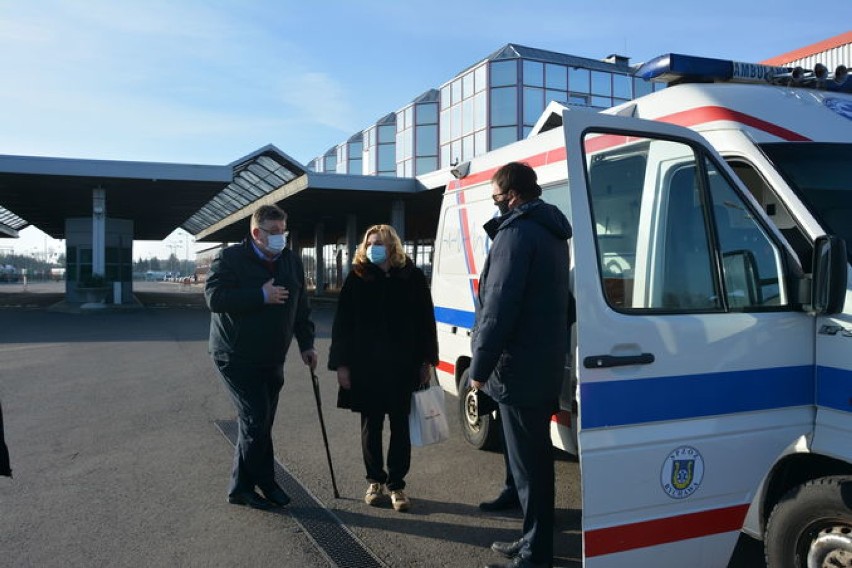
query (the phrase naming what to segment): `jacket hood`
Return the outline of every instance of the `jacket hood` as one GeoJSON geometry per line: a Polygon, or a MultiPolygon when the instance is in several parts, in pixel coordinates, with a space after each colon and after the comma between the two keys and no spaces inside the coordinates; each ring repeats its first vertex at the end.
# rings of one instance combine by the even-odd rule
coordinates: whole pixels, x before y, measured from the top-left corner
{"type": "Polygon", "coordinates": [[[557,238],[563,240],[571,239],[572,231],[570,223],[565,215],[556,206],[547,203],[537,198],[513,209],[505,215],[492,219],[486,223],[484,227],[490,238],[494,238],[499,230],[510,225],[518,219],[523,217],[539,224],[545,228],[557,238]]]}

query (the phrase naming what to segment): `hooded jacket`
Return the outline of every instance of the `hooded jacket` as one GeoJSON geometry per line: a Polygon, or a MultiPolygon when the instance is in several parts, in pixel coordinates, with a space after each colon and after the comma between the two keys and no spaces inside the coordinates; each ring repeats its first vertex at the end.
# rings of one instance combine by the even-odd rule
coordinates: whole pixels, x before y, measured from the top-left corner
{"type": "Polygon", "coordinates": [[[484,228],[493,242],[480,277],[476,308],[476,321],[472,335],[471,379],[487,383],[487,391],[496,401],[509,405],[520,406],[557,405],[569,343],[569,328],[572,318],[573,303],[569,288],[569,250],[567,241],[572,235],[570,222],[558,208],[539,199],[534,199],[485,224],[484,228]]]}
{"type": "Polygon", "coordinates": [[[297,255],[285,248],[275,261],[268,264],[259,257],[253,247],[249,237],[240,243],[222,250],[212,263],[205,287],[205,296],[211,315],[209,350],[213,357],[220,360],[239,359],[258,365],[271,365],[283,363],[295,333],[301,353],[313,347],[315,332],[305,286],[303,265],[297,255]],[[289,298],[282,304],[265,304],[262,287],[270,278],[274,278],[274,284],[288,288],[289,298]]]}

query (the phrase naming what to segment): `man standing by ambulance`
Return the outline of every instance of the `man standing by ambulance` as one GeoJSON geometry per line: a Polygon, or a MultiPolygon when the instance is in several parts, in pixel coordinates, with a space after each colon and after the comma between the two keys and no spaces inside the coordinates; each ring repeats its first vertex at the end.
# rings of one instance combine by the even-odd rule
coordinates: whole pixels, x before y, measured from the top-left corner
{"type": "Polygon", "coordinates": [[[205,286],[205,297],[211,313],[209,351],[237,412],[239,429],[227,499],[229,503],[263,509],[286,506],[291,499],[274,480],[274,452],[271,432],[284,379],[283,368],[287,352],[295,334],[303,362],[313,370],[317,365],[317,353],[314,347],[315,328],[311,320],[302,264],[298,256],[286,247],[286,213],[275,205],[262,205],[252,214],[249,234],[243,242],[222,250],[213,262],[205,286]]]}
{"type": "Polygon", "coordinates": [[[501,167],[492,177],[492,197],[501,214],[483,226],[493,242],[481,275],[476,308],[476,322],[472,337],[472,359],[470,375],[474,387],[484,389],[498,402],[508,460],[523,510],[523,536],[515,542],[493,542],[491,549],[510,559],[506,564],[489,564],[487,568],[534,568],[551,566],[553,553],[554,507],[554,468],[550,429],[551,416],[558,410],[558,402],[569,343],[569,313],[571,306],[569,284],[569,250],[567,241],[572,233],[569,221],[558,208],[541,200],[535,171],[527,164],[512,162],[501,167]]]}

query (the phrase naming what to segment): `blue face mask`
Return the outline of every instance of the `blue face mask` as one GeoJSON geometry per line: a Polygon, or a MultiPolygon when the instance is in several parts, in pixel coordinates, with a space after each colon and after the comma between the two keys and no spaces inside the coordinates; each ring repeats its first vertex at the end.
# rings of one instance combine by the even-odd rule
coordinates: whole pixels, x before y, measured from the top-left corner
{"type": "Polygon", "coordinates": [[[366,251],[366,255],[369,261],[374,264],[381,264],[386,261],[387,257],[387,248],[383,245],[369,245],[366,251]]]}

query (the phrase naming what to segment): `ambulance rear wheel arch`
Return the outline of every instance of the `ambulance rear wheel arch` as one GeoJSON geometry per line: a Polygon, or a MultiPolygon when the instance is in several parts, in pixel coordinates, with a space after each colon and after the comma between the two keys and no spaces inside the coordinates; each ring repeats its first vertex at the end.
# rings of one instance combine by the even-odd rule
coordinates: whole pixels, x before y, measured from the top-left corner
{"type": "Polygon", "coordinates": [[[500,435],[501,426],[496,412],[483,416],[476,416],[476,403],[470,383],[469,368],[464,368],[459,383],[459,416],[461,429],[465,440],[479,450],[499,450],[501,446],[500,435]]]}
{"type": "Polygon", "coordinates": [[[819,568],[852,566],[852,476],[832,476],[815,479],[790,489],[773,509],[767,527],[764,546],[768,568],[819,568]]]}

